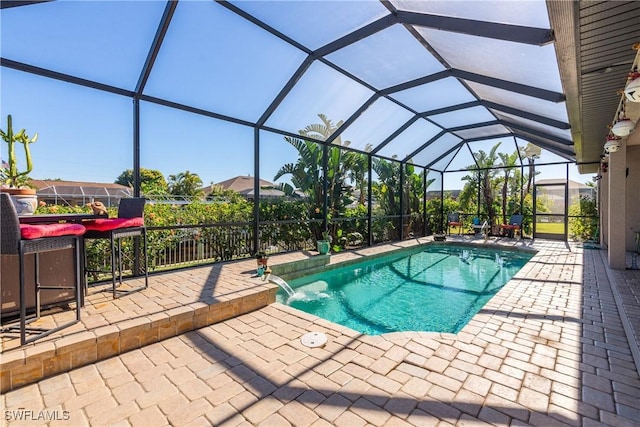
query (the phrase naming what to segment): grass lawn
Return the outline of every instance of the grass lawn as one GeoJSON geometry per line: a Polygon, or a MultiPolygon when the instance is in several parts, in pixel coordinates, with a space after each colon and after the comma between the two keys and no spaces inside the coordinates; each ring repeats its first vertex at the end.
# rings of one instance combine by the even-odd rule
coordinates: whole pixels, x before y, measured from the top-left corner
{"type": "Polygon", "coordinates": [[[564,234],[564,223],[548,223],[536,223],[536,233],[564,234]]]}
{"type": "MultiPolygon", "coordinates": [[[[539,233],[560,234],[564,234],[564,223],[554,223],[540,222],[536,224],[536,232],[539,233]]],[[[463,226],[461,231],[460,227],[453,226],[449,228],[452,235],[461,233],[464,234],[468,234],[473,233],[473,230],[463,226]]]]}

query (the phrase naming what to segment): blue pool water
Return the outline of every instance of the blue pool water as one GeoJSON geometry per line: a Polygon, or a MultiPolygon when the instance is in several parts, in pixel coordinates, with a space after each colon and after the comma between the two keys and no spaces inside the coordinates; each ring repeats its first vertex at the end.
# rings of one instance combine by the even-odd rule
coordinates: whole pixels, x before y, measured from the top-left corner
{"type": "Polygon", "coordinates": [[[505,251],[450,244],[428,244],[418,249],[366,260],[359,263],[288,281],[295,294],[289,298],[283,290],[278,291],[277,300],[301,310],[369,335],[400,331],[427,331],[457,333],[486,303],[495,294],[534,256],[530,253],[517,251],[505,251]]]}

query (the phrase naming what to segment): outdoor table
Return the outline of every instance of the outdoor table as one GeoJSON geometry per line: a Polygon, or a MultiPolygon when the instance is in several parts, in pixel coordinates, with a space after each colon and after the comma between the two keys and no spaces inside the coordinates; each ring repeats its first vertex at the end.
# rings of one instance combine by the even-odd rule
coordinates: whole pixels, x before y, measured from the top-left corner
{"type": "Polygon", "coordinates": [[[21,224],[41,224],[48,223],[69,222],[80,223],[84,220],[89,220],[107,217],[103,215],[96,215],[92,213],[63,213],[61,214],[51,214],[29,215],[18,216],[21,224]]]}

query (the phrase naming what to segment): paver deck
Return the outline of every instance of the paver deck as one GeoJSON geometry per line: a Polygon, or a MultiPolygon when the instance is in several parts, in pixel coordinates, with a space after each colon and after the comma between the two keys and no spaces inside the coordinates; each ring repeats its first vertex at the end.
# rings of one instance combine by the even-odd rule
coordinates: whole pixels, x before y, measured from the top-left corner
{"type": "MultiPolygon", "coordinates": [[[[375,425],[537,425],[541,426],[640,425],[640,378],[633,357],[634,337],[628,338],[625,329],[633,336],[634,321],[624,317],[635,307],[628,295],[638,295],[637,271],[608,271],[601,252],[549,241],[506,243],[514,245],[528,245],[540,251],[457,335],[413,332],[368,336],[276,303],[239,316],[159,341],[5,393],[2,397],[3,417],[8,425],[129,425],[138,426],[187,425],[342,426],[375,425]],[[310,349],[300,344],[300,336],[309,331],[322,331],[330,337],[326,347],[310,349]]],[[[349,259],[396,246],[390,245],[331,257],[349,259]]]]}

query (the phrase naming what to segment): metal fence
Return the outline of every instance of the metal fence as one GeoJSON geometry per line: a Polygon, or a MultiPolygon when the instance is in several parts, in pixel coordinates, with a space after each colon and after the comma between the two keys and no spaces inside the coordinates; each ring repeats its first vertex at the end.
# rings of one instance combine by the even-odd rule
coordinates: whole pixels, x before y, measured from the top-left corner
{"type": "MultiPolygon", "coordinates": [[[[260,223],[258,228],[260,247],[254,250],[254,223],[250,222],[147,227],[147,244],[149,271],[163,271],[252,257],[257,250],[270,254],[304,250],[316,250],[316,239],[314,235],[313,226],[318,227],[321,223],[287,220],[260,223]]],[[[369,222],[367,217],[334,218],[328,225],[333,239],[331,246],[334,252],[367,246],[369,242],[369,222]]],[[[400,216],[380,216],[372,218],[371,233],[371,242],[375,244],[392,241],[416,236],[408,216],[405,220],[404,233],[401,237],[400,216]]],[[[110,280],[110,254],[109,241],[102,239],[86,241],[87,264],[93,269],[106,271],[102,273],[93,273],[89,278],[90,282],[110,280]]],[[[123,263],[122,269],[125,276],[133,274],[135,262],[135,238],[123,239],[121,246],[123,263]]]]}

